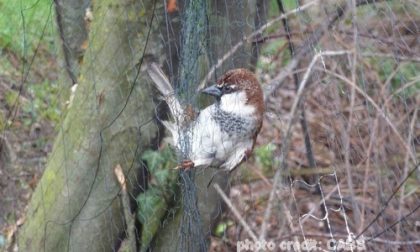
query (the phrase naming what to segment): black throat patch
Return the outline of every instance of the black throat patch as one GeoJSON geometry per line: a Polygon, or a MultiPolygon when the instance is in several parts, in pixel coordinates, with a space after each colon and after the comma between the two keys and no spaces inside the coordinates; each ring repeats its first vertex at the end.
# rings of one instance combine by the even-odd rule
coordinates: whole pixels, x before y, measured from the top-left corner
{"type": "Polygon", "coordinates": [[[213,118],[218,124],[223,132],[227,133],[230,137],[234,135],[241,137],[249,136],[250,133],[252,133],[253,124],[253,120],[251,118],[236,116],[238,115],[224,111],[218,107],[217,107],[212,114],[213,118]]]}

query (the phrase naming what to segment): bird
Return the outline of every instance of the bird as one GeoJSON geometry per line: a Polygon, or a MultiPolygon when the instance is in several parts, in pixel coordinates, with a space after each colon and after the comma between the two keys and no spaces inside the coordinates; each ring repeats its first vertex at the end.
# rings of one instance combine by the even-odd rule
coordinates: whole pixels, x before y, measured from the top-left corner
{"type": "Polygon", "coordinates": [[[189,147],[188,158],[181,162],[180,168],[186,169],[204,167],[217,167],[230,172],[250,157],[262,125],[265,108],[262,89],[254,73],[244,68],[238,68],[227,71],[212,85],[202,89],[201,93],[215,97],[215,102],[197,113],[192,110],[192,106],[183,106],[177,97],[167,77],[155,62],[148,66],[147,71],[153,82],[168,105],[173,121],[162,121],[163,125],[171,132],[173,144],[177,150],[181,150],[184,144],[180,140],[186,140],[189,147]]]}

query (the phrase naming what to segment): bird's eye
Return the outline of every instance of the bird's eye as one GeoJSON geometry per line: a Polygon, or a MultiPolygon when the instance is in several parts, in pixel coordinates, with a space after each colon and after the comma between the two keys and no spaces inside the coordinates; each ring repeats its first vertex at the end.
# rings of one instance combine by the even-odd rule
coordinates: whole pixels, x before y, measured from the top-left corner
{"type": "Polygon", "coordinates": [[[227,92],[231,91],[232,90],[231,86],[224,86],[224,91],[227,92]]]}

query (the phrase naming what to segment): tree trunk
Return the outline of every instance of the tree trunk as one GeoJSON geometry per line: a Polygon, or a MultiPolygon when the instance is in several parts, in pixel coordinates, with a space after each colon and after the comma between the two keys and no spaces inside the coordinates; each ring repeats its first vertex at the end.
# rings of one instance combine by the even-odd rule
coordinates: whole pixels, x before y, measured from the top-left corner
{"type": "MultiPolygon", "coordinates": [[[[119,245],[125,229],[122,205],[119,196],[120,187],[115,178],[113,168],[120,164],[128,180],[128,188],[131,192],[139,182],[134,179],[141,169],[136,157],[145,149],[150,146],[157,133],[157,128],[153,121],[154,105],[151,98],[151,92],[142,73],[137,79],[137,64],[142,55],[152,14],[153,1],[143,2],[126,0],[122,1],[103,0],[95,2],[93,13],[94,17],[92,25],[91,36],[83,65],[75,98],[62,123],[45,171],[32,197],[24,224],[19,232],[18,243],[20,251],[112,251],[119,245]]],[[[148,43],[158,40],[153,35],[148,43]]],[[[157,46],[149,46],[154,51],[157,46]]],[[[152,30],[151,34],[158,34],[152,30]]]]}
{"type": "Polygon", "coordinates": [[[64,87],[68,87],[74,84],[78,83],[78,77],[80,73],[80,64],[82,61],[88,41],[88,26],[91,20],[88,11],[91,1],[89,0],[55,0],[56,19],[60,40],[61,47],[60,58],[61,71],[59,83],[64,87]]]}

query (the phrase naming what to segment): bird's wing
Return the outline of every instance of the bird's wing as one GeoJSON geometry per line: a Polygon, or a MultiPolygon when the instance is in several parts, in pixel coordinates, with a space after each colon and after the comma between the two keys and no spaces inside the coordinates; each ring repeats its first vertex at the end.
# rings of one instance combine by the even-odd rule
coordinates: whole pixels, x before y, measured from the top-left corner
{"type": "Polygon", "coordinates": [[[252,142],[248,141],[241,143],[241,147],[237,148],[230,156],[226,161],[225,163],[221,165],[221,168],[227,170],[231,172],[232,171],[236,168],[244,161],[245,161],[247,154],[251,149],[252,151],[252,142]]]}
{"type": "Polygon", "coordinates": [[[174,90],[168,79],[159,66],[156,63],[152,63],[147,67],[147,71],[152,80],[159,91],[162,94],[170,109],[171,113],[175,119],[175,120],[180,121],[184,113],[183,109],[175,95],[174,90]]]}

